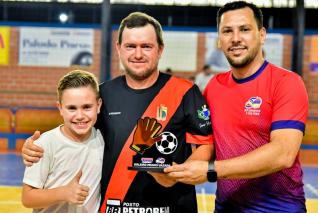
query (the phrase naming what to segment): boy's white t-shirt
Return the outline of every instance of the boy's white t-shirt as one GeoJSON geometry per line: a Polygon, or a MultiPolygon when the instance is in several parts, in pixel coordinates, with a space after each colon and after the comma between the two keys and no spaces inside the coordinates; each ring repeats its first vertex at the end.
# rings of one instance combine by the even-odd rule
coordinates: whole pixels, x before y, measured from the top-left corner
{"type": "Polygon", "coordinates": [[[41,136],[35,143],[44,149],[44,153],[39,162],[34,164],[30,167],[26,167],[23,182],[26,184],[36,188],[45,189],[55,188],[66,185],[73,179],[80,170],[82,170],[82,175],[79,182],[81,184],[89,187],[89,193],[83,205],[76,205],[65,202],[50,206],[49,208],[34,209],[34,212],[61,212],[65,213],[76,212],[76,213],[83,212],[98,212],[100,201],[100,184],[102,168],[104,145],[104,140],[99,130],[92,128],[92,133],[88,140],[80,143],[72,141],[62,134],[60,126],[42,134],[41,136]]]}

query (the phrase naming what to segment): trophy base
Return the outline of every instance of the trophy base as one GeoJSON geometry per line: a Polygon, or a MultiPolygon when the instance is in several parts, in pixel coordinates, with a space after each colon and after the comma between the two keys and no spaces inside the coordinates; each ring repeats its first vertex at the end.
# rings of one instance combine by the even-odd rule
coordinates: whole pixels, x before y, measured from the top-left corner
{"type": "Polygon", "coordinates": [[[155,147],[152,151],[151,149],[145,151],[147,151],[147,153],[134,155],[131,163],[127,165],[129,170],[146,171],[163,173],[164,168],[166,168],[171,166],[173,161],[170,155],[164,155],[160,153],[159,152],[155,147]]]}
{"type": "Polygon", "coordinates": [[[135,167],[131,166],[133,167],[128,167],[129,170],[144,171],[154,172],[163,173],[164,168],[168,167],[169,166],[161,167],[135,167]]]}

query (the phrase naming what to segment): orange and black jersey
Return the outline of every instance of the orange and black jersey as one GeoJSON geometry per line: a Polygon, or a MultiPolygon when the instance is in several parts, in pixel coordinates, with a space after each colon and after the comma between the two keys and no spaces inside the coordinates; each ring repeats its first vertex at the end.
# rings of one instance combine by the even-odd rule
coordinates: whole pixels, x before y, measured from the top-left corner
{"type": "MultiPolygon", "coordinates": [[[[104,137],[105,145],[101,185],[102,203],[104,200],[106,191],[118,158],[129,136],[136,126],[138,119],[142,117],[145,111],[153,100],[162,90],[172,77],[166,74],[160,73],[159,77],[155,84],[148,89],[135,90],[128,87],[124,75],[113,80],[101,84],[100,88],[100,92],[103,103],[100,115],[98,117],[97,128],[100,129],[104,137]]],[[[178,141],[178,146],[176,150],[172,155],[173,161],[180,163],[184,162],[191,154],[191,144],[207,144],[212,143],[211,131],[211,123],[209,117],[209,111],[206,107],[206,103],[197,86],[183,79],[175,79],[168,101],[175,101],[174,94],[181,86],[188,85],[188,89],[185,91],[178,104],[175,111],[165,127],[161,132],[169,132],[174,134],[178,141]]],[[[192,213],[197,211],[195,192],[195,186],[178,183],[172,187],[166,188],[160,185],[154,180],[152,176],[145,172],[138,172],[132,181],[124,197],[120,202],[122,206],[137,208],[136,213],[140,207],[140,212],[153,208],[154,212],[158,210],[164,212],[173,212],[192,213]]],[[[163,116],[171,111],[169,108],[161,107],[157,106],[165,113],[161,112],[163,116]]],[[[127,181],[126,177],[121,177],[121,179],[116,181],[119,188],[123,182],[127,181]]],[[[159,112],[152,116],[157,119],[159,112]]],[[[120,198],[112,197],[115,200],[120,198]]]]}

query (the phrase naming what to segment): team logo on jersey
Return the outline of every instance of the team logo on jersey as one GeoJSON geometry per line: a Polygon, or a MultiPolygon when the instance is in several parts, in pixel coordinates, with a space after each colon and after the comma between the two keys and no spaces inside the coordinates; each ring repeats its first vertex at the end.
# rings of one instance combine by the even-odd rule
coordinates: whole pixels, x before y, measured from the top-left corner
{"type": "Polygon", "coordinates": [[[207,109],[206,105],[204,105],[200,108],[202,108],[202,110],[197,110],[198,118],[207,121],[205,120],[209,120],[210,116],[210,112],[208,108],[207,109]]]}
{"type": "Polygon", "coordinates": [[[247,115],[260,115],[261,110],[260,109],[262,102],[262,101],[261,97],[255,96],[256,97],[251,97],[245,104],[245,111],[247,115]]]}
{"type": "Polygon", "coordinates": [[[161,121],[165,121],[167,117],[168,109],[167,107],[162,104],[161,105],[157,107],[157,120],[161,121]]]}
{"type": "Polygon", "coordinates": [[[245,109],[259,109],[262,103],[262,99],[260,97],[256,96],[257,97],[251,97],[245,104],[245,109]]]}

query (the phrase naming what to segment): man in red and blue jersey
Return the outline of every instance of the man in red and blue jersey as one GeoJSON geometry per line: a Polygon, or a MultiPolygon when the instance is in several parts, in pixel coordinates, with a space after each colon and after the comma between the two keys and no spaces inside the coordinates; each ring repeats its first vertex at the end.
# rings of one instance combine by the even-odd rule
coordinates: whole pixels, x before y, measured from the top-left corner
{"type": "Polygon", "coordinates": [[[215,159],[209,162],[199,161],[188,161],[183,164],[175,165],[164,170],[171,176],[184,183],[195,184],[207,181],[217,181],[217,188],[215,206],[215,212],[306,212],[305,202],[302,178],[303,174],[299,160],[299,150],[304,132],[308,108],[308,98],[304,84],[300,77],[294,73],[276,66],[264,60],[262,53],[262,46],[266,37],[261,10],[253,4],[242,1],[225,4],[218,12],[217,20],[218,26],[219,44],[231,66],[231,70],[217,75],[210,81],[204,93],[211,111],[211,117],[214,139],[215,159]]]}

